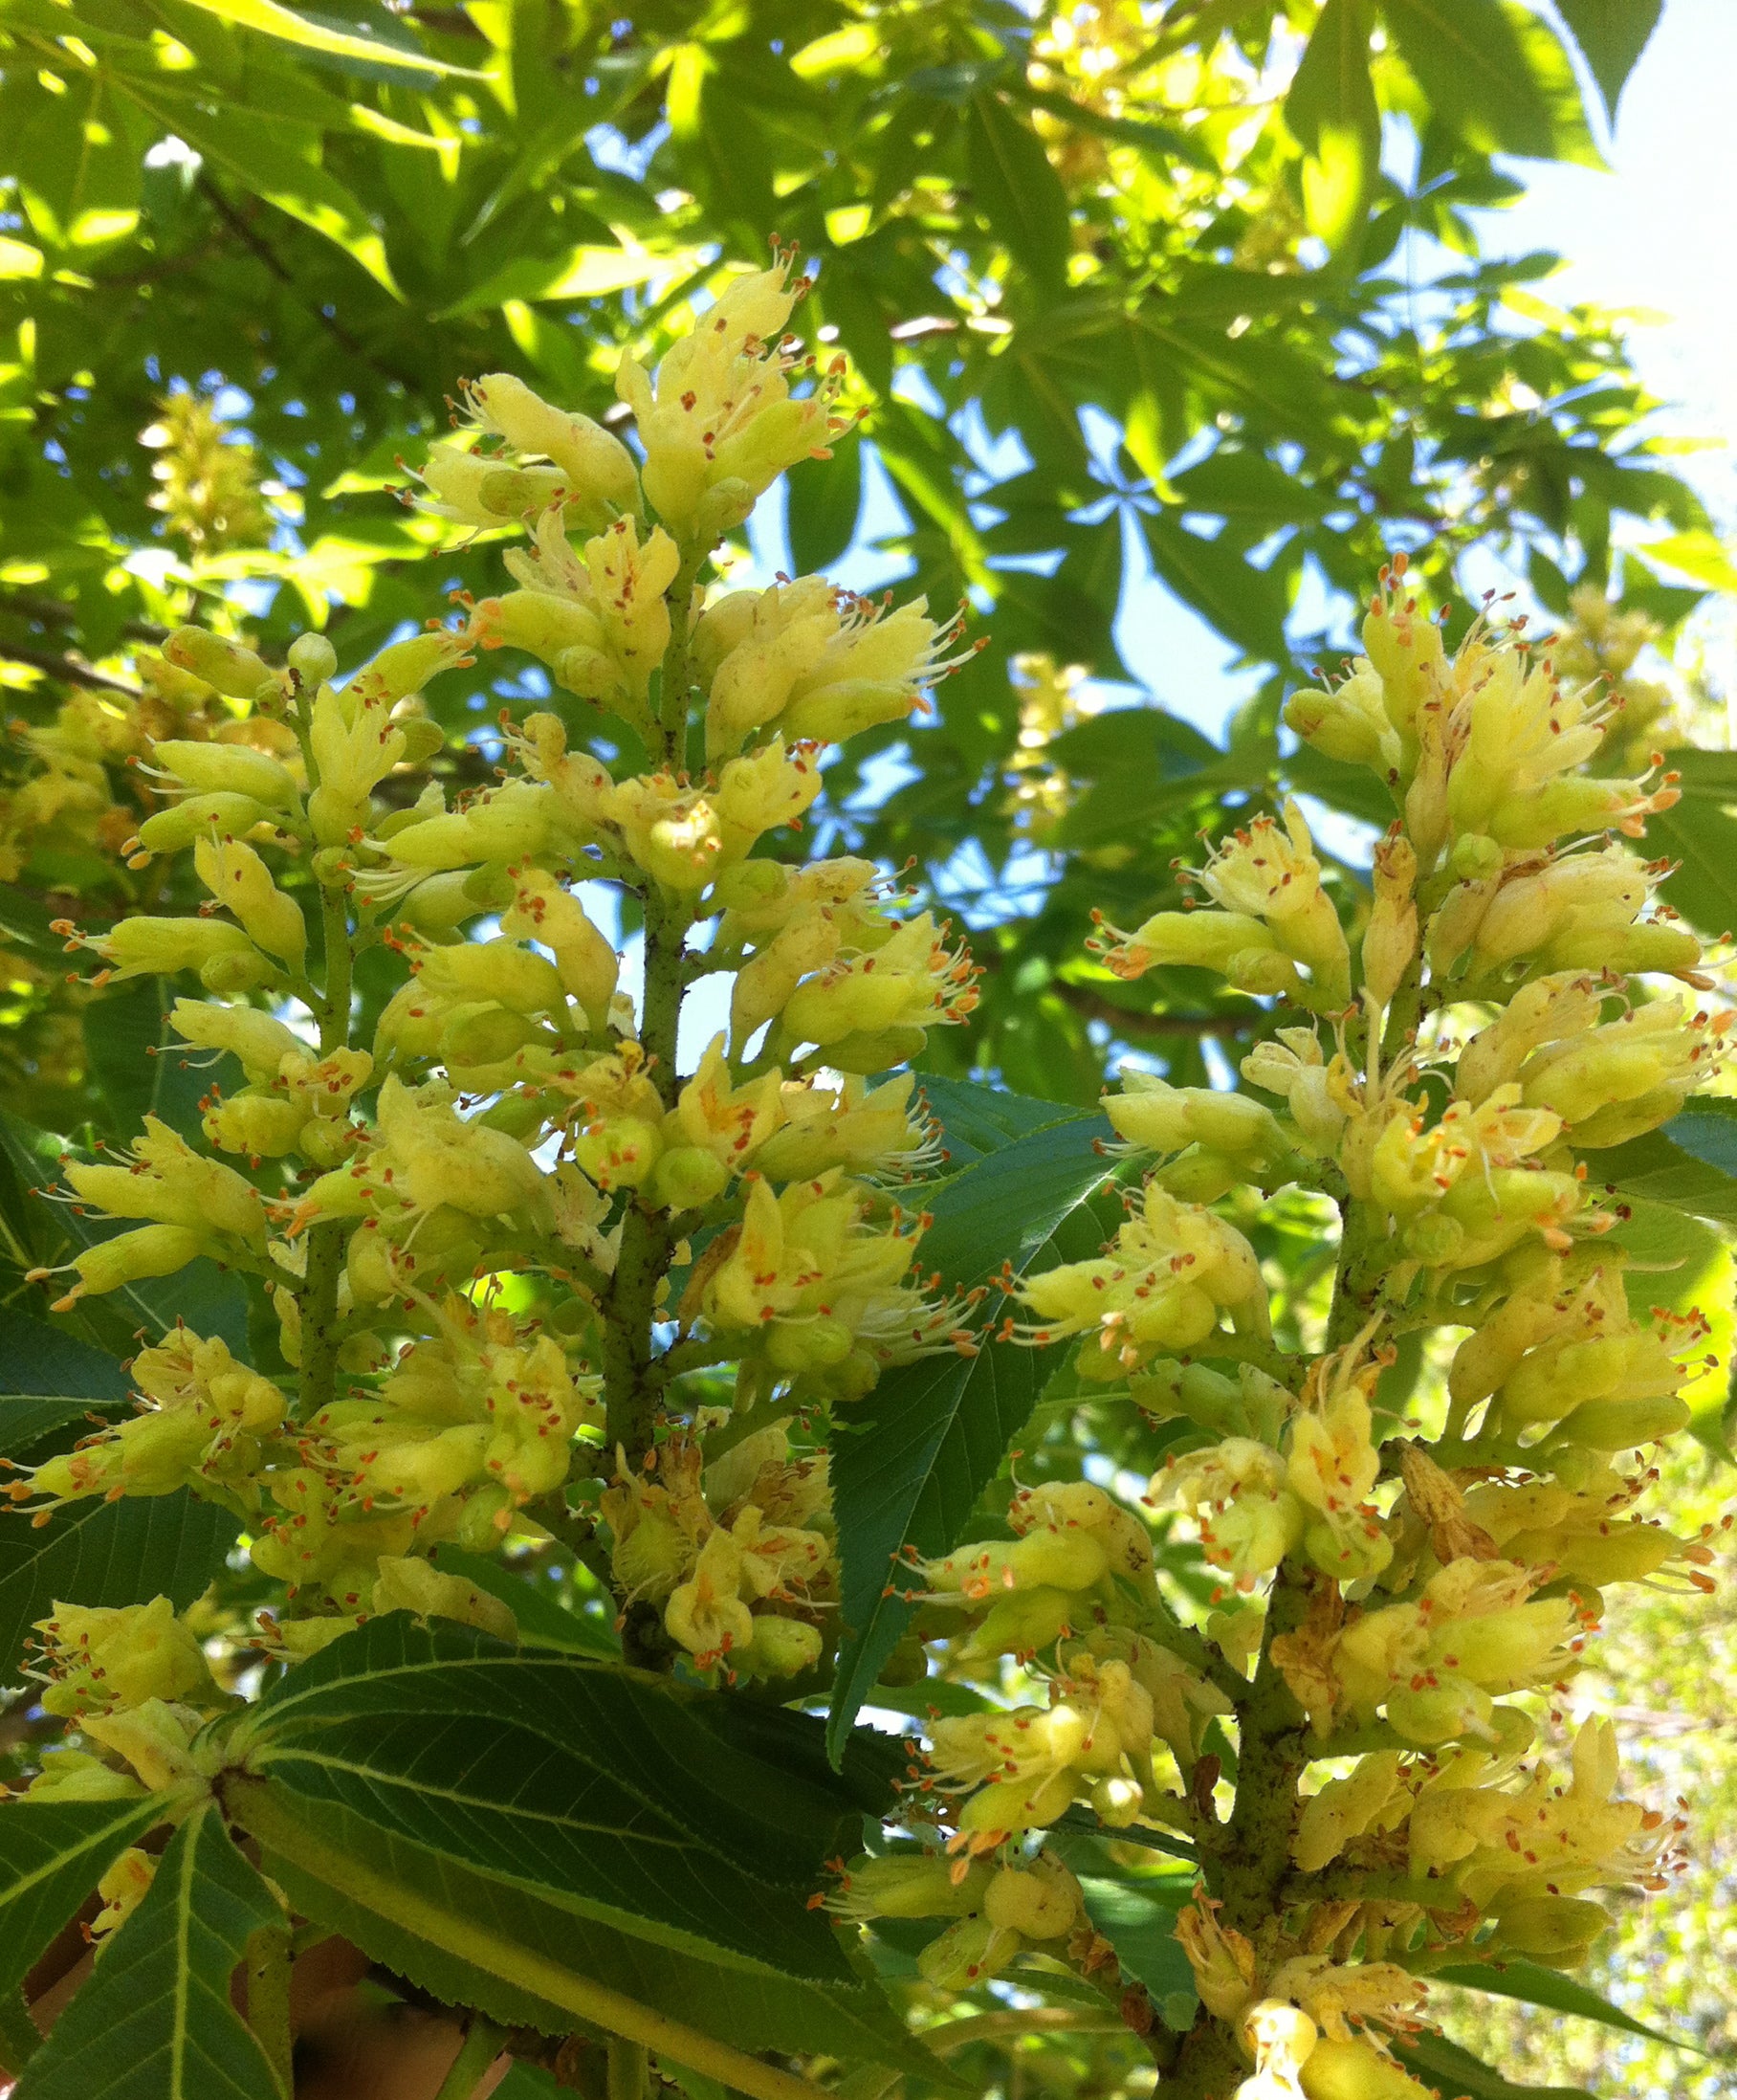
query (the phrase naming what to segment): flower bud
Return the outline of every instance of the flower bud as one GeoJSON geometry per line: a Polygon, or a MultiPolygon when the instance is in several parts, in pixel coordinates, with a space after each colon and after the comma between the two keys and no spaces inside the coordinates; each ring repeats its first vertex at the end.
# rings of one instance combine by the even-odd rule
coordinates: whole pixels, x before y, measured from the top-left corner
{"type": "Polygon", "coordinates": [[[266,807],[247,796],[233,793],[203,793],[190,796],[154,813],[141,824],[137,836],[139,848],[148,854],[176,852],[215,829],[242,836],[270,816],[266,807]]]}
{"type": "Polygon", "coordinates": [[[517,1639],[517,1617],[505,1603],[460,1577],[442,1572],[420,1558],[383,1556],[378,1562],[379,1574],[371,1594],[371,1609],[376,1615],[405,1609],[424,1620],[438,1618],[479,1628],[509,1644],[517,1639]]]}
{"type": "Polygon", "coordinates": [[[565,991],[579,1003],[594,1034],[604,1032],[618,981],[619,960],[615,950],[589,919],[579,900],[548,874],[535,869],[523,869],[517,874],[514,907],[501,917],[502,930],[506,935],[537,940],[553,951],[561,982],[565,991]]]}
{"type": "Polygon", "coordinates": [[[1006,1867],[992,1876],[982,1896],[983,1914],[992,1926],[1019,1933],[1025,1939],[1040,1941],[1058,1938],[1071,1930],[1083,1914],[1078,1886],[1070,1874],[1006,1867]]]}
{"type": "Polygon", "coordinates": [[[328,637],[317,632],[304,632],[290,644],[286,660],[305,685],[316,685],[329,680],[337,674],[338,662],[336,652],[328,637]]]}
{"type": "Polygon", "coordinates": [[[276,1094],[249,1090],[216,1100],[202,1116],[202,1128],[214,1148],[256,1159],[282,1157],[294,1150],[309,1113],[304,1102],[276,1094]]]}
{"type": "Polygon", "coordinates": [[[1563,1442],[1595,1451],[1616,1452],[1668,1439],[1689,1425],[1692,1413],[1686,1402],[1671,1394],[1633,1399],[1588,1400],[1560,1419],[1555,1434],[1563,1442]]]}
{"type": "Polygon", "coordinates": [[[1409,2076],[1390,2056],[1362,2039],[1339,2041],[1323,2034],[1300,2067],[1299,2078],[1307,2100],[1435,2100],[1431,2090],[1409,2076]]]}
{"type": "Polygon", "coordinates": [[[193,1047],[235,1054],[251,1083],[263,1085],[275,1076],[283,1057],[301,1050],[300,1041],[285,1024],[255,1008],[177,998],[169,1017],[173,1030],[193,1047]]]}
{"type": "Polygon", "coordinates": [[[1123,1093],[1104,1095],[1101,1106],[1120,1138],[1130,1142],[1160,1152],[1177,1152],[1193,1142],[1230,1156],[1270,1157],[1286,1150],[1282,1132],[1270,1110],[1244,1095],[1200,1088],[1178,1088],[1131,1068],[1123,1069],[1123,1093]]]}
{"type": "Polygon", "coordinates": [[[933,1988],[953,1992],[970,1990],[995,1978],[1022,1951],[1023,1941],[1018,1931],[994,1925],[986,1917],[969,1916],[956,1921],[916,1955],[918,1972],[933,1988]]]}
{"type": "Polygon", "coordinates": [[[247,797],[270,808],[290,808],[297,803],[298,789],[295,778],[280,762],[248,745],[233,742],[160,741],[152,744],[152,763],[195,795],[223,794],[247,797]]]}
{"type": "Polygon", "coordinates": [[[1387,1007],[1417,950],[1418,921],[1413,893],[1418,872],[1417,855],[1409,841],[1396,828],[1376,849],[1373,872],[1374,901],[1362,942],[1361,966],[1364,989],[1377,1008],[1387,1007]]]}
{"type": "Polygon", "coordinates": [[[229,958],[255,962],[269,974],[270,969],[242,928],[218,919],[157,917],[143,915],[119,920],[109,932],[85,942],[109,967],[115,983],[146,974],[173,975],[185,970],[203,970],[229,958]]]}
{"type": "Polygon", "coordinates": [[[230,698],[254,700],[274,696],[278,691],[276,676],[259,656],[243,647],[196,627],[175,630],[161,646],[165,661],[193,674],[230,698]]]}
{"type": "Polygon", "coordinates": [[[429,1001],[441,1004],[492,1002],[523,1016],[565,1015],[565,989],[556,965],[533,948],[503,939],[423,949],[412,959],[420,990],[429,1001]]]}
{"type": "Polygon", "coordinates": [[[185,1227],[159,1223],[121,1232],[79,1252],[70,1264],[79,1281],[53,1304],[55,1311],[66,1310],[82,1295],[105,1293],[130,1283],[175,1273],[205,1250],[202,1235],[185,1227]]]}
{"type": "Polygon", "coordinates": [[[785,1617],[763,1614],[754,1616],[752,1640],[739,1667],[749,1675],[781,1679],[794,1677],[816,1667],[824,1651],[824,1638],[818,1625],[785,1617]]]}
{"type": "Polygon", "coordinates": [[[633,1116],[605,1116],[574,1138],[569,1150],[574,1162],[601,1190],[640,1187],[649,1180],[659,1161],[664,1142],[659,1128],[633,1116]]]}
{"type": "Polygon", "coordinates": [[[884,1917],[902,1919],[966,1917],[978,1911],[990,1877],[988,1869],[975,1864],[956,1880],[952,1864],[940,1854],[906,1852],[878,1857],[859,1855],[849,1862],[835,1894],[827,1898],[826,1909],[858,1923],[884,1917]]]}
{"type": "Polygon", "coordinates": [[[1609,1912],[1594,1901],[1559,1895],[1504,1899],[1495,1913],[1496,1932],[1492,1947],[1545,1962],[1551,1966],[1578,1966],[1594,1941],[1612,1923],[1609,1912]]]}
{"type": "Polygon", "coordinates": [[[232,838],[203,837],[194,843],[195,865],[201,879],[218,902],[232,913],[256,946],[299,969],[306,951],[307,937],[305,921],[298,904],[278,890],[263,859],[253,847],[232,838]]]}
{"type": "Polygon", "coordinates": [[[513,374],[490,374],[464,386],[465,403],[481,428],[502,436],[515,453],[545,455],[564,478],[564,506],[597,517],[639,508],[638,472],[632,456],[621,441],[591,418],[552,408],[513,374]]]}
{"type": "Polygon", "coordinates": [[[710,1149],[688,1145],[676,1145],[659,1155],[651,1180],[651,1194],[661,1207],[678,1211],[704,1207],[722,1192],[730,1179],[728,1166],[710,1149]]]}

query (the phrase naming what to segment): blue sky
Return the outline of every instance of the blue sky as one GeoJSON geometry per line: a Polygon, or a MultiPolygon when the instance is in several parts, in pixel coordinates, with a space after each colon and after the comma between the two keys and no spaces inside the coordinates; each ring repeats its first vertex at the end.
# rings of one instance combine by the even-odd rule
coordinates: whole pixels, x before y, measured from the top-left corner
{"type": "MultiPolygon", "coordinates": [[[[1533,289],[1558,304],[1590,303],[1632,313],[1632,353],[1642,379],[1664,405],[1653,427],[1665,435],[1716,441],[1716,448],[1682,462],[1726,532],[1737,527],[1737,0],[1666,0],[1661,19],[1620,99],[1614,136],[1601,136],[1609,171],[1542,163],[1514,164],[1528,191],[1515,207],[1483,215],[1487,253],[1518,256],[1546,249],[1565,257],[1565,268],[1533,289]]],[[[1117,631],[1129,662],[1162,703],[1214,734],[1258,678],[1230,674],[1231,652],[1159,586],[1132,588],[1117,631]]],[[[1737,631],[1728,616],[1704,620],[1691,646],[1704,650],[1712,678],[1728,696],[1737,690],[1737,631]]],[[[1602,104],[1593,96],[1594,124],[1603,132],[1602,104]]]]}

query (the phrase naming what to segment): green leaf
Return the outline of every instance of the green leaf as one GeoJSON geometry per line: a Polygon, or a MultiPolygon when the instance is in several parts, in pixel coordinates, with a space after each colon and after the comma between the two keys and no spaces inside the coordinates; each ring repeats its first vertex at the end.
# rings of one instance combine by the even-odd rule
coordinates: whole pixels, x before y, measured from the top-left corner
{"type": "Polygon", "coordinates": [[[431,1557],[442,1572],[455,1575],[507,1604],[517,1618],[519,1640],[529,1646],[543,1647],[607,1659],[620,1660],[620,1643],[605,1621],[568,1607],[550,1592],[550,1583],[542,1577],[519,1572],[497,1558],[468,1553],[448,1542],[435,1549],[431,1557]]]}
{"type": "Polygon", "coordinates": [[[1216,630],[1235,642],[1252,658],[1282,663],[1288,652],[1284,622],[1288,609],[1286,588],[1276,564],[1263,570],[1248,560],[1239,545],[1225,538],[1210,539],[1188,529],[1171,510],[1143,517],[1142,523],[1155,572],[1182,600],[1203,615],[1216,630]]]}
{"type": "Polygon", "coordinates": [[[1497,1964],[1465,1964],[1432,1972],[1441,1981],[1583,2018],[1624,2032],[1699,2054],[1707,2053],[1697,2045],[1641,2023],[1584,1984],[1544,1965],[1511,1957],[1497,1964]]]}
{"type": "Polygon", "coordinates": [[[315,161],[319,136],[317,130],[289,122],[273,124],[254,114],[211,109],[128,78],[123,90],[216,169],[224,170],[251,193],[314,231],[348,254],[394,298],[400,298],[383,237],[354,193],[315,161]]]}
{"type": "Polygon", "coordinates": [[[866,1806],[890,1806],[890,1785],[831,1776],[821,1757],[819,1723],[793,1714],[757,1723],[757,1740],[733,1739],[715,1694],[685,1699],[646,1674],[588,1660],[510,1649],[478,1634],[421,1630],[407,1614],[388,1614],[338,1644],[258,1704],[239,1726],[250,1767],[305,1802],[343,1807],[451,1861],[626,1933],[710,1960],[840,1983],[850,1978],[833,1932],[806,1901],[821,1880],[821,1863],[850,1837],[866,1806]]]}
{"type": "Polygon", "coordinates": [[[952,1079],[942,1075],[921,1073],[918,1082],[922,1097],[939,1127],[947,1172],[956,1171],[1019,1138],[1054,1124],[1079,1117],[1079,1108],[1009,1093],[981,1082],[952,1079]]]}
{"type": "Polygon", "coordinates": [[[253,1933],[283,1928],[284,1915],[267,1884],[231,1843],[214,1802],[199,1805],[177,1831],[137,1910],[119,1930],[31,2063],[17,2089],[18,2100],[288,2100],[264,2050],[231,2002],[231,1981],[253,1933]]]}
{"type": "Polygon", "coordinates": [[[1424,2032],[1395,2042],[1394,2052],[1403,2066],[1443,2100],[1598,2100],[1582,2089],[1522,2087],[1510,2083],[1502,2074],[1442,2036],[1424,2032]]]}
{"type": "Polygon", "coordinates": [[[600,298],[644,284],[655,276],[683,275],[698,261],[698,252],[691,249],[652,249],[632,245],[579,244],[553,256],[517,255],[436,317],[444,321],[497,307],[511,300],[536,301],[600,298]]]}
{"type": "Polygon", "coordinates": [[[876,1989],[855,1982],[829,1985],[722,1966],[597,1925],[567,1909],[464,1868],[343,1810],[317,1811],[273,1782],[242,1781],[228,1792],[230,1812],[263,1844],[265,1868],[298,1911],[342,1933],[371,1956],[449,2002],[475,2005],[493,2018],[557,2035],[587,2022],[634,2036],[634,2016],[649,2013],[680,2024],[652,2043],[660,2055],[682,2064],[695,2029],[744,2050],[848,2053],[948,2084],[948,2076],[907,2033],[876,1989]]]}
{"type": "Polygon", "coordinates": [[[803,463],[786,476],[786,524],[792,558],[799,575],[822,573],[847,552],[855,538],[863,498],[862,446],[858,443],[847,443],[826,462],[803,463]]]}
{"type": "MultiPolygon", "coordinates": [[[[836,1428],[831,1472],[840,1539],[842,1637],[829,1720],[829,1744],[841,1755],[853,1721],[911,1615],[897,1578],[905,1547],[931,1558],[959,1543],[982,1492],[1066,1351],[986,1338],[974,1358],[930,1357],[890,1372],[836,1428]]],[[[1097,1147],[1111,1135],[1103,1116],[1075,1115],[1008,1143],[964,1169],[937,1191],[930,1205],[933,1221],[922,1244],[922,1266],[938,1271],[943,1289],[987,1287],[1006,1270],[1016,1275],[1092,1253],[1121,1218],[1120,1205],[1096,1200],[1112,1171],[1097,1147]]]]}
{"type": "Polygon", "coordinates": [[[990,89],[972,96],[966,114],[967,166],[976,202],[1012,256],[1044,285],[1060,288],[1071,244],[1067,197],[1034,129],[1021,121],[1004,99],[990,89]]]}
{"type": "Polygon", "coordinates": [[[1087,1911],[1094,1927],[1112,1944],[1124,1971],[1145,1985],[1155,2004],[1163,2005],[1172,1999],[1196,1998],[1194,1974],[1175,1931],[1177,1913],[1190,1898],[1196,1875],[1191,1871],[1183,1875],[1119,1881],[1085,1874],[1079,1878],[1087,1911]]]}
{"type": "Polygon", "coordinates": [[[1571,32],[1598,86],[1611,122],[1615,123],[1620,95],[1661,16],[1663,0],[1557,0],[1557,10],[1571,32]]]}
{"type": "Polygon", "coordinates": [[[1594,1183],[1610,1183],[1621,1192],[1737,1228],[1737,1101],[1723,1097],[1692,1098],[1680,1114],[1658,1130],[1589,1156],[1589,1171],[1594,1183]]]}
{"type": "Polygon", "coordinates": [[[119,1360],[53,1326],[8,1306],[0,1305],[0,1393],[14,1395],[44,1393],[72,1397],[83,1402],[124,1403],[131,1388],[119,1360]]]}
{"type": "Polygon", "coordinates": [[[163,1798],[95,1802],[33,1801],[28,1798],[0,1806],[0,1996],[15,1993],[49,1944],[77,1912],[117,1857],[165,1818],[168,1805],[163,1798]]]}
{"type": "Polygon", "coordinates": [[[1370,25],[1365,0],[1326,0],[1284,105],[1286,124],[1305,151],[1303,192],[1307,223],[1334,254],[1354,249],[1364,226],[1379,169],[1380,118],[1370,72],[1370,25]]]}
{"type": "Polygon", "coordinates": [[[203,1594],[239,1530],[235,1517],[182,1490],[168,1496],[117,1501],[86,1500],[55,1511],[40,1528],[17,1509],[0,1510],[0,1683],[14,1684],[32,1628],[58,1601],[92,1606],[127,1606],[165,1594],[182,1609],[203,1594]]]}
{"type": "MultiPolygon", "coordinates": [[[[49,1202],[44,1192],[58,1182],[60,1159],[70,1150],[66,1138],[33,1127],[0,1110],[0,1210],[17,1230],[17,1266],[57,1267],[77,1251],[128,1227],[122,1223],[81,1213],[70,1204],[49,1202]]],[[[182,1320],[202,1336],[222,1337],[240,1360],[248,1361],[246,1291],[238,1278],[203,1257],[169,1277],[140,1280],[80,1304],[78,1314],[124,1336],[140,1334],[153,1341],[182,1320]]]]}
{"type": "Polygon", "coordinates": [[[1384,17],[1406,65],[1416,77],[1438,119],[1478,145],[1523,155],[1549,157],[1555,151],[1556,140],[1549,106],[1528,66],[1523,47],[1498,0],[1381,0],[1384,17]]]}
{"type": "Polygon", "coordinates": [[[1659,563],[1675,569],[1707,587],[1726,593],[1737,592],[1737,565],[1725,542],[1713,533],[1704,529],[1685,531],[1642,545],[1635,550],[1647,564],[1659,563]]]}
{"type": "Polygon", "coordinates": [[[101,997],[92,1010],[85,1039],[91,1069],[100,1092],[110,1135],[129,1141],[138,1133],[145,1114],[151,1109],[158,1072],[153,1052],[165,1033],[162,982],[151,975],[130,981],[101,997]]]}
{"type": "Polygon", "coordinates": [[[273,0],[186,0],[189,4],[232,24],[313,52],[366,61],[368,65],[407,70],[424,75],[441,75],[478,79],[488,77],[484,72],[445,62],[397,44],[297,11],[273,0]]]}
{"type": "Polygon", "coordinates": [[[1670,752],[1670,769],[1678,775],[1682,798],[1670,808],[1648,817],[1648,847],[1677,864],[1660,890],[1665,900],[1704,935],[1714,937],[1737,928],[1737,856],[1731,852],[1732,810],[1737,807],[1737,752],[1684,749],[1670,752]]]}

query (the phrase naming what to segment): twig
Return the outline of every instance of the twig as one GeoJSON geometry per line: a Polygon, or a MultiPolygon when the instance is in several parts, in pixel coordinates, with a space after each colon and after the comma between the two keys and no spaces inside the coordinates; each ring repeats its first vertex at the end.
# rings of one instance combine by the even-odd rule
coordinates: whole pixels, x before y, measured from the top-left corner
{"type": "Polygon", "coordinates": [[[435,2100],[471,2100],[482,2077],[497,2059],[506,2041],[507,2030],[478,2013],[473,2013],[457,2053],[435,2095],[435,2100]]]}
{"type": "Polygon", "coordinates": [[[59,654],[11,644],[0,644],[0,658],[32,666],[66,682],[95,690],[111,692],[134,698],[141,696],[141,689],[127,681],[95,669],[75,652],[59,654]]]}

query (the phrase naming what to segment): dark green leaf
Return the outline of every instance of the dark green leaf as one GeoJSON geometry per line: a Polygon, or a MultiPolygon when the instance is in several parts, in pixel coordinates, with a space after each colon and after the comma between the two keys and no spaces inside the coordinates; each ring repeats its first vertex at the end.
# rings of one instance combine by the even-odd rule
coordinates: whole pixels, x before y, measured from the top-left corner
{"type": "Polygon", "coordinates": [[[148,976],[128,982],[101,998],[91,1011],[86,1035],[91,1069],[100,1089],[110,1135],[131,1141],[153,1104],[155,1064],[151,1054],[163,1035],[163,998],[159,979],[148,976]]]}
{"type": "Polygon", "coordinates": [[[235,1517],[181,1491],[167,1496],[116,1501],[85,1500],[55,1511],[40,1528],[17,1509],[0,1510],[0,1683],[13,1683],[33,1626],[59,1602],[94,1606],[126,1606],[167,1594],[181,1609],[201,1596],[239,1529],[235,1517]]]}
{"type": "Polygon", "coordinates": [[[94,1890],[98,1881],[121,1852],[165,1818],[163,1799],[137,1799],[99,1802],[20,1801],[0,1807],[0,1995],[16,1993],[40,1955],[94,1890]]]}
{"type": "Polygon", "coordinates": [[[1527,64],[1521,42],[1497,0],[1382,0],[1382,11],[1400,54],[1421,86],[1437,118],[1476,144],[1523,155],[1550,156],[1555,144],[1549,106],[1527,64]]]}
{"type": "MultiPolygon", "coordinates": [[[[907,1546],[927,1557],[948,1551],[962,1537],[979,1496],[1065,1351],[986,1338],[974,1358],[931,1357],[892,1371],[852,1410],[833,1452],[834,1502],[840,1532],[842,1638],[829,1725],[833,1754],[841,1755],[852,1723],[910,1615],[897,1588],[900,1555],[907,1546]]],[[[990,1287],[1004,1269],[1013,1275],[1093,1252],[1122,1215],[1114,1198],[1095,1201],[1111,1171],[1097,1147],[1111,1135],[1103,1116],[1076,1115],[1017,1139],[968,1167],[936,1191],[921,1257],[948,1288],[990,1287]]]]}
{"type": "Polygon", "coordinates": [[[1061,1121],[1079,1117],[1078,1108],[1005,1092],[979,1081],[961,1081],[934,1074],[919,1075],[921,1094],[939,1127],[946,1157],[945,1172],[958,1171],[1016,1139],[1061,1121]]]}
{"type": "Polygon", "coordinates": [[[868,1802],[890,1804],[890,1788],[833,1778],[822,1761],[819,1724],[795,1714],[760,1721],[751,1744],[733,1737],[714,1694],[683,1696],[645,1674],[595,1662],[507,1648],[482,1635],[424,1631],[406,1614],[390,1614],[337,1644],[261,1702],[241,1725],[251,1767],[304,1802],[347,1808],[470,1870],[506,1882],[622,1931],[710,1959],[836,1982],[848,1978],[834,1934],[805,1900],[819,1883],[821,1862],[848,1838],[868,1802]]]}
{"type": "Polygon", "coordinates": [[[1588,1157],[1594,1183],[1613,1185],[1619,1191],[1737,1228],[1737,1102],[1718,1096],[1689,1100],[1680,1114],[1660,1129],[1588,1157]]]}
{"type": "Polygon", "coordinates": [[[124,1403],[131,1388],[119,1360],[47,1323],[7,1306],[0,1306],[0,1393],[69,1396],[87,1401],[124,1403]]]}
{"type": "Polygon", "coordinates": [[[1118,1881],[1082,1874],[1081,1886],[1090,1922],[1114,1947],[1124,1972],[1145,1985],[1154,2002],[1162,2006],[1168,1999],[1195,1999],[1194,1975],[1175,1930],[1178,1912],[1190,1898],[1195,1877],[1191,1872],[1185,1876],[1118,1881]]]}
{"type": "Polygon", "coordinates": [[[1675,806],[1647,819],[1648,849],[1678,863],[1662,889],[1664,898],[1701,932],[1712,938],[1737,927],[1737,856],[1731,852],[1733,808],[1737,808],[1737,752],[1684,749],[1670,752],[1670,768],[1680,776],[1681,799],[1675,806]]]}
{"type": "Polygon", "coordinates": [[[283,1928],[284,1916],[266,1883],[231,1842],[214,1802],[198,1806],[177,1832],[138,1909],[121,1926],[28,2067],[18,2089],[18,2100],[287,2100],[261,2044],[231,2004],[230,1982],[255,1932],[283,1928]]]}
{"type": "Polygon", "coordinates": [[[343,1810],[317,1812],[275,1784],[253,1782],[231,1789],[231,1811],[265,1846],[266,1868],[299,1911],[343,1933],[366,1952],[451,2003],[473,2004],[501,2021],[559,2034],[605,2014],[599,1991],[630,2007],[648,2007],[746,2050],[850,2053],[946,2084],[946,2075],[905,2031],[876,1989],[854,1981],[828,1985],[712,1963],[595,1924],[581,1914],[475,1873],[343,1810]]]}
{"type": "Polygon", "coordinates": [[[1662,0],[1557,0],[1558,11],[1573,36],[1600,90],[1610,121],[1614,125],[1620,95],[1658,23],[1662,11],[1662,0]]]}
{"type": "Polygon", "coordinates": [[[1356,249],[1379,170],[1380,119],[1370,73],[1370,23],[1365,0],[1326,0],[1285,102],[1286,123],[1306,153],[1302,181],[1308,226],[1334,254],[1356,249]]]}
{"type": "Polygon", "coordinates": [[[263,124],[256,117],[234,109],[210,110],[129,79],[125,91],[165,126],[187,141],[214,169],[223,171],[250,192],[341,248],[387,292],[397,293],[385,243],[365,210],[350,189],[315,163],[309,152],[319,134],[304,142],[300,126],[263,124]]]}
{"type": "Polygon", "coordinates": [[[975,94],[967,109],[966,127],[969,175],[976,201],[1013,257],[1044,285],[1060,286],[1071,242],[1067,198],[1035,132],[993,91],[975,94]]]}
{"type": "Polygon", "coordinates": [[[830,461],[798,470],[787,477],[786,523],[792,558],[799,574],[823,573],[843,556],[855,539],[863,494],[862,449],[857,443],[841,444],[830,461]]]}
{"type": "Polygon", "coordinates": [[[1442,1981],[1575,2016],[1640,2037],[1703,2054],[1699,2046],[1641,2023],[1574,1978],[1537,1963],[1513,1957],[1497,1964],[1465,1964],[1433,1972],[1442,1981]]]}
{"type": "Polygon", "coordinates": [[[1280,663],[1286,654],[1285,621],[1288,607],[1284,582],[1274,567],[1260,568],[1247,559],[1240,546],[1224,539],[1211,540],[1185,527],[1173,512],[1165,511],[1142,519],[1155,572],[1183,601],[1204,615],[1217,631],[1229,637],[1251,657],[1280,663]]]}
{"type": "Polygon", "coordinates": [[[1424,2032],[1396,2042],[1394,2051],[1403,2066],[1443,2100],[1597,2100],[1581,2089],[1521,2087],[1512,2083],[1444,2037],[1424,2032]]]}

